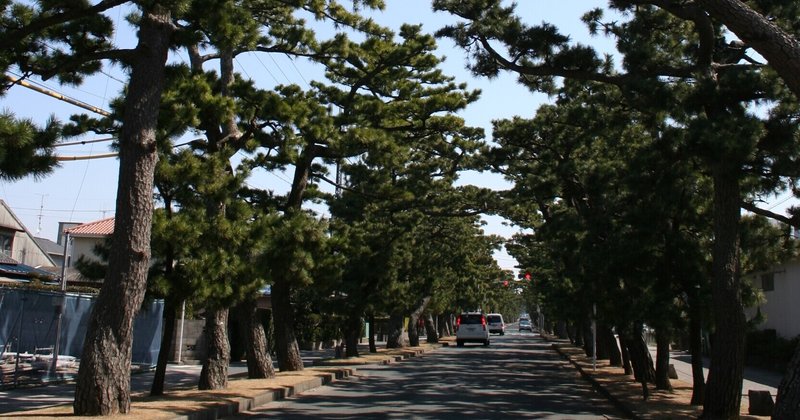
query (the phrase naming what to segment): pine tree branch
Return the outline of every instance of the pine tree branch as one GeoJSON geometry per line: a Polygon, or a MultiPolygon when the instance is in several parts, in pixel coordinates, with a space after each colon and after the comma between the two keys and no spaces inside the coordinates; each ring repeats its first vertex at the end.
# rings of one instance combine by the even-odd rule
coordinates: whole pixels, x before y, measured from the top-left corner
{"type": "Polygon", "coordinates": [[[102,1],[91,7],[83,9],[74,9],[61,13],[52,15],[36,20],[25,26],[19,29],[6,32],[0,39],[0,49],[6,50],[11,49],[16,44],[25,40],[28,36],[42,31],[53,26],[77,19],[94,15],[123,4],[128,3],[129,0],[109,0],[102,1]]]}
{"type": "Polygon", "coordinates": [[[77,57],[71,56],[70,60],[60,62],[58,67],[44,71],[40,71],[40,78],[45,81],[60,73],[68,72],[77,68],[83,64],[88,62],[104,60],[112,60],[127,63],[135,54],[136,50],[132,49],[117,49],[113,50],[100,51],[89,54],[84,54],[77,57]]]}
{"type": "Polygon", "coordinates": [[[696,30],[699,38],[698,62],[695,68],[702,69],[706,69],[713,64],[713,56],[715,41],[715,35],[713,23],[705,11],[692,2],[678,2],[670,0],[628,0],[628,3],[635,5],[652,5],[662,9],[681,19],[692,21],[695,25],[696,30]]]}
{"type": "Polygon", "coordinates": [[[796,228],[800,228],[800,220],[794,217],[789,217],[779,214],[773,212],[765,209],[762,209],[750,202],[742,202],[740,207],[755,214],[759,215],[779,221],[788,225],[796,228]]]}

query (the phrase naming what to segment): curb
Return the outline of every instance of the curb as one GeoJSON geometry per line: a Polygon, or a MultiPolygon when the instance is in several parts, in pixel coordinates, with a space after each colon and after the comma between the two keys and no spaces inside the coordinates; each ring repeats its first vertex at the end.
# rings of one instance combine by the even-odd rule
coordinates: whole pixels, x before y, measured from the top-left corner
{"type": "Polygon", "coordinates": [[[399,350],[399,354],[389,354],[381,356],[373,353],[368,353],[367,355],[352,359],[344,358],[332,358],[315,360],[312,366],[319,367],[333,367],[353,365],[368,365],[373,364],[386,365],[399,362],[405,359],[421,356],[427,352],[434,350],[439,347],[429,349],[403,349],[399,350]]]}
{"type": "Polygon", "coordinates": [[[171,420],[214,420],[246,411],[271,402],[283,400],[287,398],[318,387],[330,384],[337,380],[343,379],[353,375],[356,369],[348,368],[341,368],[334,372],[329,372],[321,375],[293,385],[270,391],[251,397],[233,397],[226,401],[215,403],[201,410],[197,410],[187,414],[174,416],[171,420]]]}
{"type": "Polygon", "coordinates": [[[619,399],[617,398],[600,384],[591,374],[585,371],[581,365],[566,353],[561,350],[555,343],[551,343],[551,346],[555,352],[568,361],[576,368],[583,378],[589,382],[595,390],[605,397],[608,401],[624,415],[629,418],[638,420],[643,418],[639,416],[619,399]]]}

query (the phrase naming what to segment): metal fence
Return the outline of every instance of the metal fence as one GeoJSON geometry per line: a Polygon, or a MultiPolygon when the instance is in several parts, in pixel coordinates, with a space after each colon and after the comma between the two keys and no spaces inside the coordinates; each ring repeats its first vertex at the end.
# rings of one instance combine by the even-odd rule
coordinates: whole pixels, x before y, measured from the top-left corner
{"type": "MultiPolygon", "coordinates": [[[[67,379],[77,374],[84,339],[95,300],[94,296],[27,290],[0,288],[0,387],[4,388],[67,379]]],[[[155,364],[161,341],[163,300],[145,302],[134,320],[132,358],[131,362],[135,365],[151,366],[155,364]]]]}

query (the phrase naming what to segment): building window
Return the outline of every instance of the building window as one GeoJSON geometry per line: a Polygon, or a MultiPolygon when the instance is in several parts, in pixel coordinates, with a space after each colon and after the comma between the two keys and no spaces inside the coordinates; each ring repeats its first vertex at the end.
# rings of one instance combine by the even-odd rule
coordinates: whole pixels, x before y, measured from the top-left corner
{"type": "Polygon", "coordinates": [[[767,273],[761,275],[761,286],[762,290],[766,292],[775,290],[774,289],[774,273],[767,273]]]}
{"type": "Polygon", "coordinates": [[[14,237],[14,233],[10,233],[5,231],[0,231],[0,254],[4,255],[10,258],[11,256],[12,249],[14,237]]]}

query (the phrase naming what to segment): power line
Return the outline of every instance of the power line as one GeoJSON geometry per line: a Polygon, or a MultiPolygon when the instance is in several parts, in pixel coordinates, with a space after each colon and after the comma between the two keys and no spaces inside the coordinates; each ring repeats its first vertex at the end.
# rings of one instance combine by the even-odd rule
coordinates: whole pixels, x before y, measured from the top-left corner
{"type": "MultiPolygon", "coordinates": [[[[52,213],[66,213],[70,212],[87,213],[102,213],[110,210],[81,210],[59,209],[45,209],[43,210],[36,208],[14,207],[15,213],[21,214],[25,211],[32,211],[37,212],[42,211],[43,214],[52,213]]],[[[33,214],[39,214],[35,213],[33,214]]]]}
{"type": "Polygon", "coordinates": [[[287,81],[287,82],[292,83],[292,82],[285,73],[275,59],[272,54],[270,54],[268,55],[273,62],[284,77],[287,81]]]}
{"type": "Polygon", "coordinates": [[[5,74],[6,79],[13,83],[52,97],[96,113],[105,116],[110,116],[111,113],[102,109],[62,94],[52,90],[37,86],[36,86],[35,82],[29,82],[20,78],[14,77],[8,74],[5,74]]]}
{"type": "Polygon", "coordinates": [[[305,78],[302,73],[299,69],[295,64],[294,62],[294,58],[288,54],[286,54],[287,57],[294,68],[300,77],[306,84],[310,86],[310,84],[305,78]]]}
{"type": "Polygon", "coordinates": [[[252,56],[253,54],[257,60],[267,72],[273,79],[274,80],[276,84],[280,84],[280,83],[271,71],[270,71],[257,54],[251,52],[252,56]]]}
{"type": "Polygon", "coordinates": [[[111,137],[109,138],[105,138],[92,140],[88,140],[66,143],[60,143],[53,146],[54,147],[72,146],[75,145],[83,145],[93,143],[101,142],[112,141],[116,139],[115,137],[111,137]]]}

